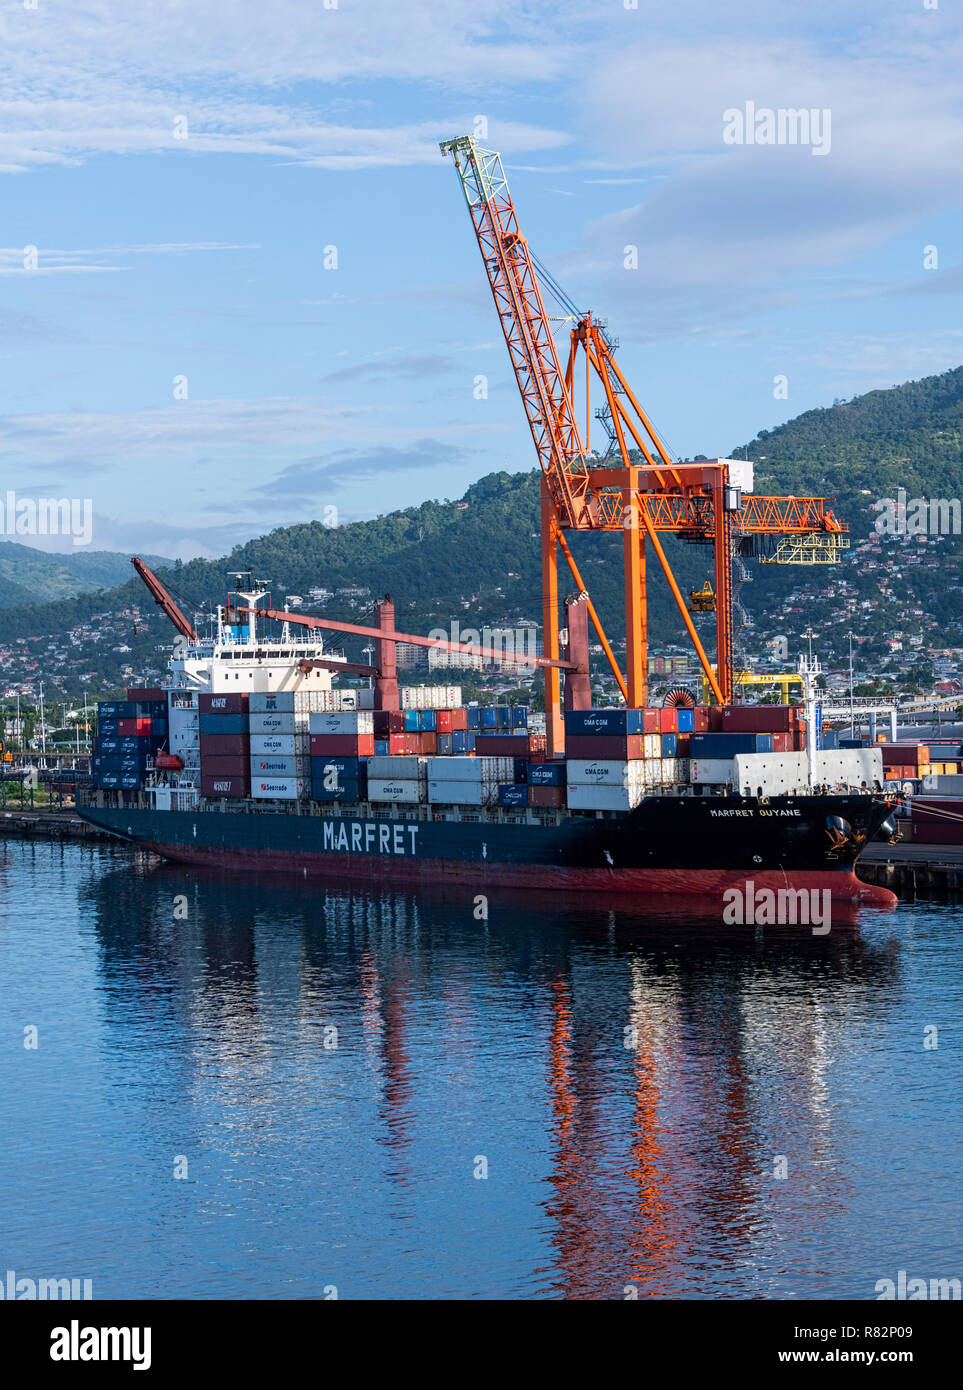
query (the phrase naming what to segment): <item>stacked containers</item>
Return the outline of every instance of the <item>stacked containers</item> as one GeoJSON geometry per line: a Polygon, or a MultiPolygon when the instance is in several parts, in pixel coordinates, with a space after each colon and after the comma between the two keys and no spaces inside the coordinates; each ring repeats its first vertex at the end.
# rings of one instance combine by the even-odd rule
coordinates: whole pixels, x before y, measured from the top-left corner
{"type": "MultiPolygon", "coordinates": [[[[671,708],[611,708],[568,712],[565,716],[569,795],[567,804],[574,809],[604,810],[627,809],[636,793],[625,790],[636,786],[650,788],[674,784],[684,777],[685,771],[679,760],[678,710],[671,708]],[[611,769],[608,780],[599,781],[586,772],[583,764],[601,764],[611,769]],[[578,764],[578,777],[573,772],[573,764],[578,764]]],[[[632,802],[637,805],[641,795],[632,802]]]]}
{"type": "Polygon", "coordinates": [[[110,789],[134,790],[142,786],[157,750],[167,746],[168,736],[166,697],[155,700],[102,701],[98,703],[98,718],[92,765],[94,786],[110,789]]]}
{"type": "Polygon", "coordinates": [[[307,768],[311,798],[320,801],[339,801],[358,802],[369,799],[367,781],[367,761],[375,752],[374,711],[311,711],[308,716],[307,768]]]}
{"type": "Polygon", "coordinates": [[[315,717],[337,721],[354,721],[361,717],[356,710],[339,711],[330,709],[329,692],[310,690],[253,692],[250,699],[250,757],[251,796],[255,799],[299,800],[309,795],[311,785],[310,746],[310,720],[315,717]]]}
{"type": "Polygon", "coordinates": [[[374,804],[401,804],[414,805],[425,801],[428,795],[427,778],[427,763],[437,761],[413,754],[373,756],[367,760],[367,799],[374,804]]]}
{"type": "Polygon", "coordinates": [[[201,794],[208,797],[246,798],[251,794],[250,772],[251,743],[249,717],[249,695],[245,692],[231,692],[222,694],[210,693],[199,694],[198,701],[199,752],[201,794]]]}
{"type": "Polygon", "coordinates": [[[427,800],[433,804],[484,806],[495,805],[499,799],[499,784],[513,783],[515,772],[514,760],[510,757],[453,757],[431,757],[427,761],[427,800]]]}

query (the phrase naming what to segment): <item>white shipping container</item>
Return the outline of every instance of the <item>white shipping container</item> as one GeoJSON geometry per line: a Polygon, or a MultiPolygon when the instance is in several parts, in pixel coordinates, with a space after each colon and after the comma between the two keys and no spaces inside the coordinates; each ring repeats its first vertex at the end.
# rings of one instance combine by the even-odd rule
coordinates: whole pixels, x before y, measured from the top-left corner
{"type": "Polygon", "coordinates": [[[761,790],[762,795],[767,796],[804,792],[808,789],[808,755],[804,752],[737,754],[733,760],[733,787],[743,795],[755,796],[761,790]]]}
{"type": "Polygon", "coordinates": [[[425,782],[420,779],[372,778],[368,778],[368,801],[375,803],[416,803],[425,799],[425,782]]]}
{"type": "Polygon", "coordinates": [[[478,781],[445,780],[428,780],[428,801],[435,804],[464,805],[482,806],[495,796],[493,789],[483,785],[478,781]]]}
{"type": "Polygon", "coordinates": [[[254,713],[287,713],[319,711],[327,707],[331,692],[305,689],[270,692],[252,692],[249,698],[249,712],[254,713]]]}
{"type": "Polygon", "coordinates": [[[252,755],[250,762],[252,780],[257,777],[299,777],[303,780],[309,773],[309,759],[303,756],[287,755],[276,755],[270,756],[252,755]]]}
{"type": "Polygon", "coordinates": [[[490,761],[472,756],[449,755],[440,757],[429,757],[427,761],[427,776],[430,781],[460,781],[482,783],[482,763],[490,761]]]}
{"type": "Polygon", "coordinates": [[[643,767],[643,760],[575,759],[567,759],[567,775],[569,782],[578,785],[602,785],[617,786],[642,785],[644,776],[643,767]]]}
{"type": "Polygon", "coordinates": [[[371,711],[350,710],[342,711],[312,711],[309,717],[309,731],[313,734],[348,735],[373,734],[373,715],[371,711]]]}
{"type": "Polygon", "coordinates": [[[663,785],[675,785],[679,780],[679,763],[678,759],[670,758],[665,758],[661,760],[661,779],[663,785]]]}
{"type": "Polygon", "coordinates": [[[813,782],[817,785],[842,785],[859,788],[864,782],[870,789],[875,782],[883,782],[882,749],[878,748],[835,750],[812,750],[810,756],[812,760],[813,782]]]}
{"type": "Polygon", "coordinates": [[[271,733],[288,734],[294,734],[298,728],[307,728],[305,717],[300,717],[296,712],[251,712],[249,716],[249,729],[252,734],[267,734],[271,733]]]}
{"type": "Polygon", "coordinates": [[[646,789],[641,782],[623,786],[607,784],[574,784],[570,782],[567,788],[567,804],[569,808],[579,810],[606,810],[627,811],[635,808],[645,797],[646,789]]]}
{"type": "Polygon", "coordinates": [[[733,759],[714,759],[692,758],[689,761],[689,781],[694,784],[721,785],[719,784],[732,785],[734,777],[733,759]]]}
{"type": "Polygon", "coordinates": [[[271,799],[296,800],[306,795],[305,781],[296,777],[276,778],[252,778],[251,785],[251,797],[257,799],[271,799]]]}
{"type": "Polygon", "coordinates": [[[661,759],[662,755],[662,748],[661,735],[656,733],[643,734],[643,755],[645,759],[661,759]]]}
{"type": "Polygon", "coordinates": [[[308,751],[308,734],[253,734],[250,739],[250,752],[251,756],[280,755],[285,756],[306,755],[308,751]]]}
{"type": "Polygon", "coordinates": [[[401,687],[400,692],[400,708],[405,709],[450,709],[460,707],[462,702],[462,691],[460,687],[430,686],[418,686],[416,687],[401,687]]]}
{"type": "Polygon", "coordinates": [[[426,759],[411,755],[380,755],[367,757],[367,769],[369,777],[397,780],[413,780],[426,777],[426,759]]]}

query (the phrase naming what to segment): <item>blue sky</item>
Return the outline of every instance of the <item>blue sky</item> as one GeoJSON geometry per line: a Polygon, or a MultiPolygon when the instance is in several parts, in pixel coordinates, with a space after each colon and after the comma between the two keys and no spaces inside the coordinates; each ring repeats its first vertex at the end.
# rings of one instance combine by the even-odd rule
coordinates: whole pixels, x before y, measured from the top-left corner
{"type": "Polygon", "coordinates": [[[524,231],[579,305],[607,317],[625,373],[675,453],[717,455],[806,409],[963,362],[961,190],[963,163],[963,18],[949,0],[772,6],[759,0],[557,4],[338,0],[336,9],[297,0],[146,0],[140,5],[38,0],[36,10],[9,3],[0,13],[0,207],[1,490],[93,498],[94,546],[182,555],[223,553],[233,542],[337,508],[343,522],[435,497],[455,497],[485,472],[533,467],[534,455],[456,176],[437,141],[487,123],[487,144],[502,151],[524,231]],[[746,105],[830,110],[830,148],[725,144],[723,112],[746,105]],[[773,398],[774,376],[788,377],[788,399],[773,398]],[[627,244],[639,247],[638,270],[623,267],[627,244]],[[486,401],[472,394],[478,374],[490,381],[486,401]],[[924,269],[924,247],[936,246],[938,269],[924,269]],[[338,269],[323,268],[328,245],[337,246],[338,269]],[[174,399],[175,377],[187,377],[187,399],[174,399]]]}

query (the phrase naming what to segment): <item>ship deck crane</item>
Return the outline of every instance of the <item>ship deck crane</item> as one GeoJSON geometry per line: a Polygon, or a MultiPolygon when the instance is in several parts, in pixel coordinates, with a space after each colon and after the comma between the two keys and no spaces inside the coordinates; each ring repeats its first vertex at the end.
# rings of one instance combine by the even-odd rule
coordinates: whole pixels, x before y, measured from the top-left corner
{"type": "MultiPolygon", "coordinates": [[[[646,541],[655,553],[715,700],[726,704],[733,696],[732,538],[814,537],[827,549],[841,549],[846,528],[825,505],[831,499],[745,496],[730,485],[728,462],[683,464],[673,461],[615,361],[615,345],[593,314],[579,312],[533,255],[520,226],[499,154],[465,136],[441,142],[442,153],[453,157],[484,264],[541,468],[541,536],[544,650],[549,658],[558,658],[560,648],[558,552],[562,552],[579,590],[586,589],[563,534],[567,530],[622,530],[627,668],[623,677],[590,599],[587,611],[628,705],[647,703],[646,541]],[[659,538],[660,531],[713,544],[716,605],[716,666],[711,666],[659,538]],[[541,292],[542,282],[573,321],[567,362],[563,367],[541,292]],[[610,438],[604,461],[590,447],[593,392],[601,386],[604,403],[595,413],[604,419],[610,438]],[[584,381],[584,426],[575,385],[584,381]]],[[[549,752],[560,753],[563,747],[559,662],[545,663],[545,702],[549,752]]]]}
{"type": "Polygon", "coordinates": [[[131,560],[132,565],[152,596],[156,604],[160,606],[177,631],[190,642],[196,643],[200,640],[195,629],[161,582],[147,564],[135,555],[131,560]]]}

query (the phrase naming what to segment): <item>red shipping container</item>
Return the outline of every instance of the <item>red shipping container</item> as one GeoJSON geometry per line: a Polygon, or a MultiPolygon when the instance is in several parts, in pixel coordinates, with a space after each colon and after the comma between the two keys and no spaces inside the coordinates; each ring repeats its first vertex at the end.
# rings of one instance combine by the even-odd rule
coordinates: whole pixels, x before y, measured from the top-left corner
{"type": "Polygon", "coordinates": [[[402,736],[404,740],[404,745],[403,750],[404,754],[409,756],[422,754],[422,733],[406,733],[402,736]]]}
{"type": "Polygon", "coordinates": [[[453,732],[452,719],[452,712],[445,710],[438,710],[435,717],[436,723],[436,732],[444,734],[453,732]]]}
{"type": "Polygon", "coordinates": [[[202,734],[199,741],[200,753],[202,758],[206,755],[214,756],[233,755],[239,755],[250,756],[250,734],[202,734]]]}
{"type": "Polygon", "coordinates": [[[249,704],[249,696],[247,692],[225,692],[223,693],[201,693],[198,698],[198,708],[200,713],[217,713],[232,714],[248,712],[249,704]]]}
{"type": "Polygon", "coordinates": [[[342,734],[338,735],[314,734],[309,737],[309,747],[311,756],[373,756],[375,735],[371,734],[342,734]]]}
{"type": "Polygon", "coordinates": [[[141,702],[166,700],[168,692],[163,687],[134,687],[126,689],[126,697],[128,701],[141,702]]]}
{"type": "Polygon", "coordinates": [[[202,757],[201,762],[202,775],[213,777],[250,777],[250,758],[242,755],[234,754],[202,757]]]}
{"type": "Polygon", "coordinates": [[[216,776],[210,777],[201,775],[201,795],[207,797],[220,797],[245,798],[250,795],[250,777],[224,777],[216,776]]]}
{"type": "Polygon", "coordinates": [[[807,726],[803,723],[794,726],[791,736],[793,751],[805,751],[807,747],[807,726]]]}
{"type": "Polygon", "coordinates": [[[516,735],[504,734],[480,734],[476,735],[474,751],[477,756],[494,756],[527,757],[531,750],[529,734],[516,735]]]}
{"type": "Polygon", "coordinates": [[[528,790],[529,800],[528,804],[532,807],[551,808],[559,808],[565,805],[565,787],[529,785],[528,790]]]}
{"type": "Polygon", "coordinates": [[[391,733],[404,733],[404,715],[402,711],[376,710],[373,712],[373,729],[375,737],[382,738],[389,737],[391,733]]]}
{"type": "MultiPolygon", "coordinates": [[[[644,735],[623,736],[615,735],[569,735],[566,739],[565,748],[567,757],[582,759],[609,759],[618,761],[641,759],[644,755],[644,735]]],[[[476,740],[476,753],[479,746],[476,740]]]]}
{"type": "Polygon", "coordinates": [[[707,707],[708,723],[708,732],[721,732],[723,729],[723,707],[719,705],[712,705],[707,707]]]}
{"type": "Polygon", "coordinates": [[[775,730],[772,734],[772,744],[773,752],[789,752],[794,751],[795,732],[791,731],[780,732],[775,730]]]}
{"type": "Polygon", "coordinates": [[[660,709],[653,707],[642,709],[643,733],[653,733],[660,732],[660,709]]]}
{"type": "Polygon", "coordinates": [[[694,721],[693,732],[706,732],[710,731],[710,726],[709,711],[708,707],[696,706],[693,711],[693,719],[694,721]]]}
{"type": "Polygon", "coordinates": [[[405,745],[406,737],[405,733],[391,733],[388,738],[389,746],[389,755],[394,756],[404,755],[406,749],[405,745]]]}
{"type": "Polygon", "coordinates": [[[542,754],[547,752],[547,736],[544,734],[531,734],[529,737],[530,755],[542,754]]]}
{"type": "Polygon", "coordinates": [[[421,735],[421,753],[428,755],[433,755],[437,753],[437,733],[432,731],[424,731],[421,735]]]}
{"type": "Polygon", "coordinates": [[[690,755],[690,733],[686,732],[684,733],[680,732],[677,736],[677,751],[676,756],[680,758],[688,758],[690,755]]]}
{"type": "Polygon", "coordinates": [[[144,737],[150,735],[152,726],[151,717],[119,718],[117,732],[119,737],[144,737]]]}
{"type": "Polygon", "coordinates": [[[659,732],[677,732],[678,728],[678,717],[677,708],[661,708],[658,710],[659,720],[659,732]]]}
{"type": "Polygon", "coordinates": [[[748,705],[744,706],[725,706],[722,711],[722,729],[726,732],[789,732],[793,726],[795,710],[791,707],[783,705],[748,705]]]}
{"type": "Polygon", "coordinates": [[[929,749],[927,745],[903,743],[879,744],[883,765],[920,766],[928,764],[930,760],[929,749]]]}
{"type": "Polygon", "coordinates": [[[467,708],[457,708],[450,711],[452,723],[451,726],[452,732],[461,731],[466,731],[468,727],[467,720],[467,708]]]}

